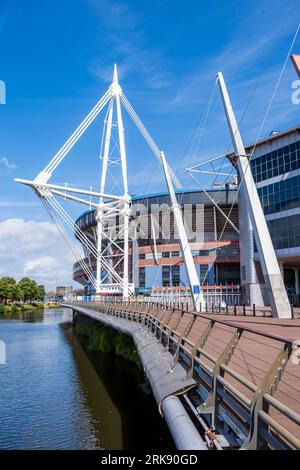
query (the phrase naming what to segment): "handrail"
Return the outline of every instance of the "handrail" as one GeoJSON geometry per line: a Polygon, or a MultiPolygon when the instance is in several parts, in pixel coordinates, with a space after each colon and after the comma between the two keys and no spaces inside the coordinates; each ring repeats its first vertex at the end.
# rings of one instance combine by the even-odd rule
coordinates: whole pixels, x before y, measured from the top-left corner
{"type": "Polygon", "coordinates": [[[264,411],[261,409],[258,413],[259,417],[267,424],[271,427],[281,436],[287,441],[291,444],[297,449],[300,450],[300,440],[293,435],[264,411]]]}
{"type": "Polygon", "coordinates": [[[269,394],[264,394],[263,397],[267,402],[279,411],[290,419],[295,423],[300,426],[300,415],[292,410],[288,407],[269,394]]]}
{"type": "MultiPolygon", "coordinates": [[[[286,338],[279,335],[276,335],[260,331],[250,327],[241,325],[231,321],[224,321],[214,317],[213,318],[215,322],[226,326],[230,326],[236,328],[242,329],[246,332],[253,333],[266,338],[273,339],[286,344],[292,346],[294,341],[291,339],[286,338]]],[[[187,313],[193,315],[197,317],[206,319],[212,321],[212,316],[202,313],[187,310],[178,308],[175,310],[179,310],[183,313],[187,313]]],[[[125,304],[121,301],[117,302],[110,302],[112,303],[121,304],[125,307],[130,305],[125,304]]],[[[132,303],[130,304],[142,306],[142,303],[132,303]]],[[[160,304],[154,304],[158,307],[160,307],[160,304]]],[[[100,301],[101,302],[105,305],[105,302],[100,301]]]]}
{"type": "Polygon", "coordinates": [[[219,375],[218,374],[216,378],[218,382],[219,382],[224,386],[230,390],[236,397],[238,397],[241,402],[249,408],[250,408],[251,404],[251,400],[248,399],[248,398],[225,379],[219,375]]]}
{"type": "Polygon", "coordinates": [[[220,367],[222,369],[239,382],[247,388],[254,392],[256,392],[258,387],[254,384],[248,380],[243,377],[235,371],[230,367],[224,364],[221,364],[220,367]]]}
{"type": "MultiPolygon", "coordinates": [[[[155,325],[155,332],[159,330],[162,337],[163,330],[169,322],[175,310],[171,314],[166,325],[161,323],[161,314],[156,318],[157,310],[150,310],[152,306],[144,305],[144,311],[140,303],[137,304],[118,302],[72,302],[73,305],[81,305],[84,303],[88,309],[96,309],[99,311],[104,308],[104,312],[112,313],[115,309],[117,312],[117,316],[122,315],[122,311],[128,319],[132,319],[138,315],[140,320],[145,321],[147,316],[150,321],[147,325],[155,325]]],[[[255,394],[259,393],[260,388],[242,376],[228,365],[222,361],[219,365],[218,373],[215,369],[212,369],[195,355],[194,360],[200,364],[216,382],[227,389],[235,398],[239,402],[248,408],[252,415],[252,409],[256,402],[254,398],[250,400],[239,390],[223,376],[224,372],[250,390],[255,394]]],[[[290,351],[293,341],[277,335],[261,332],[243,325],[218,319],[210,316],[185,310],[175,309],[181,311],[183,315],[186,313],[192,314],[196,320],[197,316],[215,324],[220,324],[267,338],[284,343],[284,348],[290,351]]],[[[300,448],[300,440],[282,426],[263,410],[257,410],[259,417],[276,431],[279,436],[297,448],[300,448]]],[[[300,415],[298,414],[269,394],[262,391],[262,398],[265,402],[274,407],[284,415],[295,423],[300,427],[300,415]]],[[[196,345],[183,335],[179,340],[174,337],[171,338],[177,346],[189,356],[191,356],[191,352],[181,343],[182,341],[192,347],[196,345]]],[[[210,361],[216,364],[220,360],[210,354],[201,347],[196,347],[196,350],[210,361]]],[[[211,393],[215,394],[215,387],[212,387],[211,393]]],[[[161,309],[166,311],[170,314],[170,309],[161,309]]],[[[166,328],[172,332],[172,328],[166,328]]]]}

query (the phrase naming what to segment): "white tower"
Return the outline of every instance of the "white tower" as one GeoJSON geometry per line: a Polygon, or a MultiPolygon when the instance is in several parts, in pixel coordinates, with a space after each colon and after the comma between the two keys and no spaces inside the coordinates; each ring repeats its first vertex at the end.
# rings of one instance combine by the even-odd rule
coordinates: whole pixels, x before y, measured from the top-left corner
{"type": "MultiPolygon", "coordinates": [[[[248,159],[232,107],[228,93],[222,73],[218,73],[217,79],[220,89],[225,111],[237,161],[237,167],[239,172],[241,197],[238,203],[243,205],[240,209],[250,220],[248,227],[252,227],[267,291],[268,298],[272,309],[273,316],[284,318],[291,318],[291,309],[273,245],[252,174],[250,165],[248,159]]],[[[249,240],[242,240],[242,244],[245,248],[250,244],[252,247],[253,241],[249,240]]],[[[253,261],[252,253],[254,249],[251,248],[250,257],[245,261],[252,265],[253,261]]],[[[252,231],[248,236],[252,237],[252,231]]]]}
{"type": "Polygon", "coordinates": [[[127,300],[130,294],[134,292],[134,286],[128,282],[129,234],[129,220],[131,208],[131,199],[128,191],[126,153],[123,122],[121,108],[121,103],[125,108],[158,160],[162,164],[170,196],[175,221],[180,237],[180,244],[189,279],[192,299],[196,310],[200,310],[200,304],[203,300],[198,279],[180,209],[177,202],[173,186],[182,187],[169,165],[164,154],[156,144],[129,102],[119,84],[116,64],[112,83],[107,91],[63,146],[54,156],[48,165],[37,176],[33,181],[16,179],[17,182],[30,186],[41,200],[88,279],[94,287],[97,294],[108,293],[122,293],[123,299],[127,300]],[[69,184],[64,186],[56,184],[48,183],[54,172],[72,148],[107,104],[108,108],[105,122],[102,161],[102,171],[100,183],[100,191],[86,190],[69,184]],[[56,198],[56,196],[85,205],[95,209],[96,228],[96,244],[91,240],[79,225],[75,223],[56,198]],[[106,193],[108,166],[110,162],[110,149],[114,112],[116,116],[116,121],[118,132],[119,164],[121,168],[122,180],[121,194],[106,193]],[[77,246],[72,240],[73,232],[88,252],[96,259],[96,276],[90,264],[80,256],[77,246]],[[113,228],[117,229],[115,233],[107,227],[113,219],[115,223],[113,228]],[[66,228],[71,232],[71,236],[67,233],[66,228]]]}

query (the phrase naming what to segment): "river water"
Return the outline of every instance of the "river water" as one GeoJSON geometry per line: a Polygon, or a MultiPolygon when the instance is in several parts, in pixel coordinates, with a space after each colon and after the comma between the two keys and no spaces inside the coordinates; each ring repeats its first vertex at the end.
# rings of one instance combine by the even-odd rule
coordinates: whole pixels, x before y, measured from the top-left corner
{"type": "Polygon", "coordinates": [[[152,450],[173,449],[173,444],[164,421],[159,415],[152,395],[148,393],[141,373],[132,365],[121,358],[101,353],[87,354],[78,337],[73,333],[71,325],[71,311],[67,309],[46,309],[42,312],[9,316],[0,315],[0,339],[6,343],[6,365],[0,365],[0,449],[129,449],[152,450]]]}

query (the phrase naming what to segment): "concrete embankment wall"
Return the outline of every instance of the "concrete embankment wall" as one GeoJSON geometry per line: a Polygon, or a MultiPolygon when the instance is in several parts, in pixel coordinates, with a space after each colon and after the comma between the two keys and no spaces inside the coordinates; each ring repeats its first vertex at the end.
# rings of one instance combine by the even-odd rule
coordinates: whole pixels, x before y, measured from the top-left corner
{"type": "Polygon", "coordinates": [[[185,392],[191,387],[195,385],[195,381],[191,378],[186,378],[186,372],[182,366],[178,363],[174,366],[173,361],[173,357],[163,346],[152,333],[149,332],[143,325],[123,319],[117,318],[82,307],[75,307],[70,306],[77,313],[73,321],[88,325],[92,323],[95,325],[99,322],[126,334],[131,336],[139,354],[145,374],[152,389],[154,397],[159,408],[165,418],[175,443],[178,450],[207,450],[206,445],[190,418],[177,395],[185,392]]]}

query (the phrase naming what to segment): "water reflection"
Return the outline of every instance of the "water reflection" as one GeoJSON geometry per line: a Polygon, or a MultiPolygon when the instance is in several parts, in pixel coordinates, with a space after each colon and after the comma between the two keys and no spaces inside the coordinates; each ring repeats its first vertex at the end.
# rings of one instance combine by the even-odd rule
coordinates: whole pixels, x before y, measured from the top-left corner
{"type": "Polygon", "coordinates": [[[71,323],[71,311],[67,309],[45,309],[45,311],[20,313],[7,316],[0,315],[0,338],[6,342],[7,354],[7,365],[0,365],[0,449],[138,449],[153,450],[173,447],[169,433],[164,422],[158,413],[152,395],[146,395],[141,386],[143,378],[134,366],[119,358],[98,353],[86,354],[81,340],[73,334],[71,323]]]}

